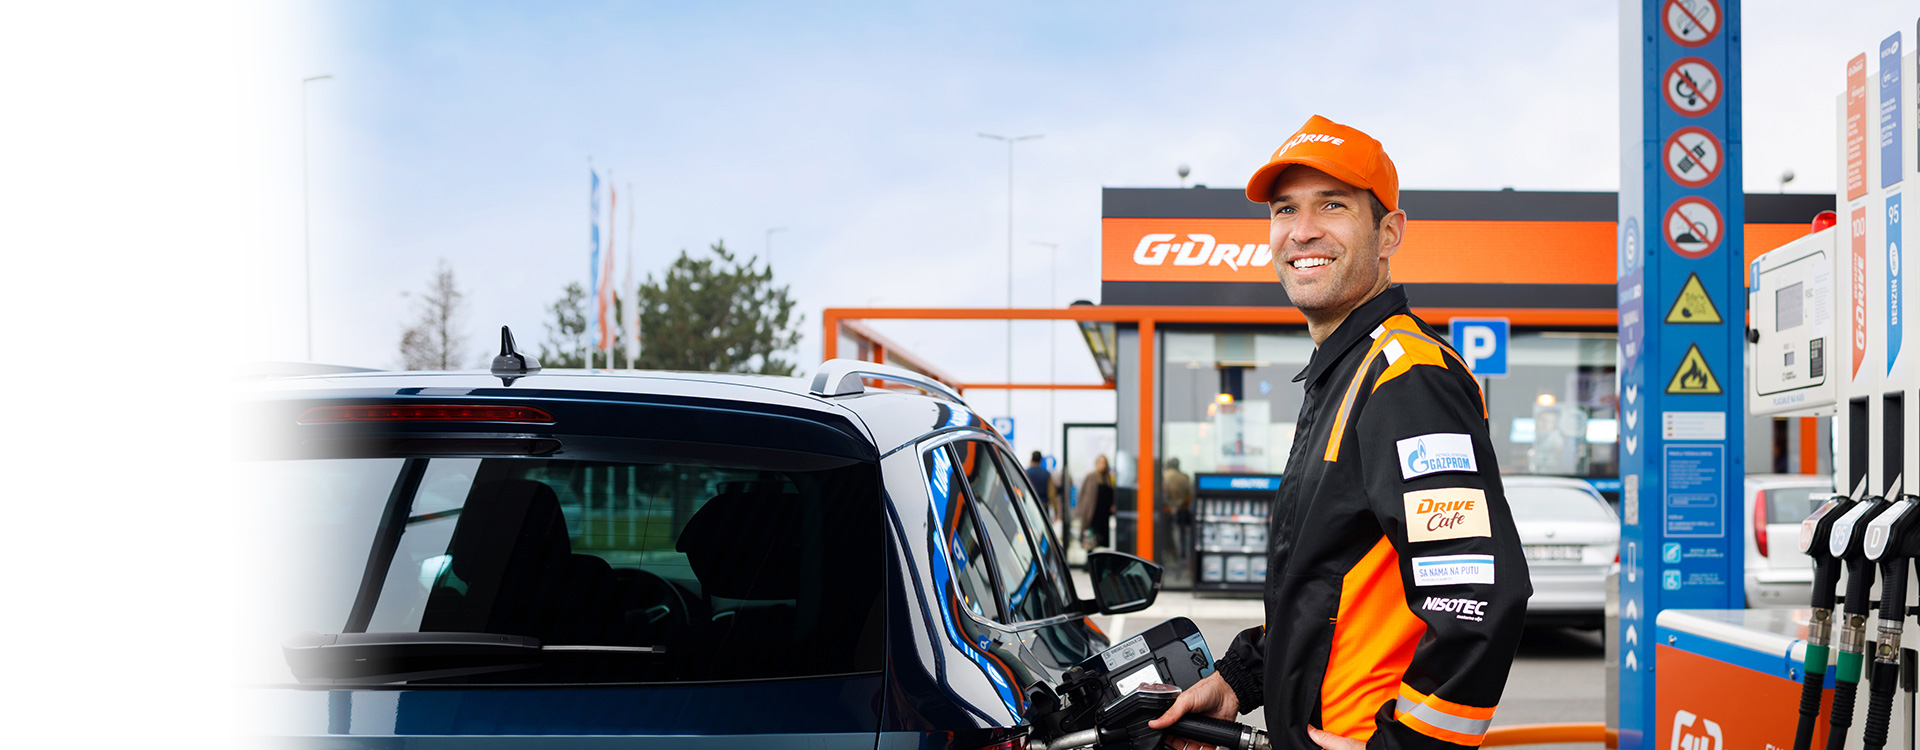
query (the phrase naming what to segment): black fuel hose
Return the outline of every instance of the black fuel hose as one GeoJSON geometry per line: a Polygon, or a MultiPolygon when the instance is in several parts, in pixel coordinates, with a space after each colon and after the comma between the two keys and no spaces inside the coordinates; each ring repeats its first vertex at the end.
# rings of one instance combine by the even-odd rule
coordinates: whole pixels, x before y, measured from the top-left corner
{"type": "Polygon", "coordinates": [[[1869,705],[1863,735],[1863,746],[1868,750],[1882,750],[1887,737],[1893,701],[1898,682],[1900,641],[1904,618],[1905,587],[1908,577],[1908,558],[1893,557],[1881,563],[1882,584],[1881,589],[1879,632],[1872,669],[1869,705]]]}
{"type": "Polygon", "coordinates": [[[1802,678],[1803,687],[1793,750],[1810,750],[1813,735],[1818,723],[1832,641],[1833,612],[1842,562],[1831,550],[1831,533],[1838,520],[1846,515],[1857,501],[1845,495],[1836,495],[1804,520],[1799,537],[1799,551],[1812,558],[1814,570],[1810,615],[1802,678]]]}
{"type": "Polygon", "coordinates": [[[1829,719],[1827,750],[1843,750],[1846,743],[1846,732],[1851,727],[1858,682],[1863,668],[1866,612],[1874,577],[1874,566],[1855,546],[1854,553],[1846,562],[1849,578],[1839,638],[1839,651],[1834,694],[1829,719]]]}
{"type": "Polygon", "coordinates": [[[1191,715],[1177,721],[1166,730],[1168,734],[1198,741],[1207,744],[1235,750],[1263,750],[1266,746],[1266,736],[1242,724],[1231,721],[1191,715]]]}
{"type": "Polygon", "coordinates": [[[1815,555],[1815,568],[1808,642],[1803,663],[1802,686],[1799,715],[1793,750],[1811,750],[1812,737],[1818,722],[1829,656],[1833,609],[1841,562],[1819,549],[1815,555]]]}

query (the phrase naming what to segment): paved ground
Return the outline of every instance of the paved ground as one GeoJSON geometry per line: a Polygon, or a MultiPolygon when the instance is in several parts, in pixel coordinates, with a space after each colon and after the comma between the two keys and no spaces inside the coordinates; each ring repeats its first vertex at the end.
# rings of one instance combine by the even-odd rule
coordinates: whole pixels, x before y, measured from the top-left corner
{"type": "MultiPolygon", "coordinates": [[[[1525,634],[1502,703],[1494,719],[1495,726],[1571,722],[1598,722],[1604,720],[1603,647],[1599,632],[1562,629],[1531,629],[1525,634]]],[[[1187,592],[1163,592],[1153,607],[1138,613],[1094,618],[1098,625],[1116,639],[1136,634],[1170,617],[1183,616],[1195,621],[1217,658],[1240,630],[1260,624],[1264,615],[1259,600],[1197,597],[1187,592]]],[[[1532,746],[1544,750],[1602,750],[1600,743],[1532,746]]],[[[1258,712],[1243,719],[1258,726],[1263,724],[1258,712]]],[[[1083,573],[1078,573],[1080,590],[1089,590],[1083,573]]]]}

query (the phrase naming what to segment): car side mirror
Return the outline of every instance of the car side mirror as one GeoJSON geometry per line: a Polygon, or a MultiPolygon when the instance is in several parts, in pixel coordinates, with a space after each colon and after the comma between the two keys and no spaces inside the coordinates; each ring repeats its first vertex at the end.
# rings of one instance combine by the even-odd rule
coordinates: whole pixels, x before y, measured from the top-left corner
{"type": "Polygon", "coordinates": [[[1108,550],[1089,552],[1086,567],[1092,584],[1099,613],[1108,615],[1135,612],[1149,608],[1156,599],[1161,584],[1162,568],[1154,563],[1134,555],[1108,550]]]}

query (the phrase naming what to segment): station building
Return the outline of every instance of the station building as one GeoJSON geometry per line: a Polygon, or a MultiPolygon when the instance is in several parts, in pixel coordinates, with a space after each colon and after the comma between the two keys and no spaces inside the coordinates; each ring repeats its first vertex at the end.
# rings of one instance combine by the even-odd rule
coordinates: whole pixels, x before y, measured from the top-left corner
{"type": "MultiPolygon", "coordinates": [[[[1453,318],[1506,318],[1510,324],[1506,377],[1482,379],[1502,473],[1583,477],[1617,501],[1619,469],[1616,377],[1619,252],[1616,194],[1608,192],[1462,191],[1403,190],[1400,204],[1409,217],[1405,240],[1392,261],[1393,282],[1404,286],[1415,313],[1445,335],[1453,318]]],[[[1293,378],[1307,366],[1314,348],[1301,316],[1298,324],[1160,324],[1153,327],[1153,436],[1160,465],[1175,457],[1184,473],[1279,474],[1285,466],[1303,393],[1293,378]]],[[[1291,307],[1272,266],[1266,205],[1247,201],[1241,189],[1104,189],[1102,204],[1102,305],[1169,307],[1291,307]]],[[[1117,402],[1119,549],[1132,549],[1126,531],[1136,497],[1141,396],[1139,327],[1122,322],[1088,338],[1103,373],[1113,373],[1117,402]]],[[[1831,465],[1827,420],[1750,418],[1746,422],[1747,465],[1752,473],[1830,473],[1831,465]]],[[[1744,251],[1748,259],[1807,234],[1815,214],[1835,207],[1832,194],[1747,194],[1745,201],[1744,251]]],[[[1175,586],[1187,583],[1189,566],[1162,542],[1153,548],[1175,586]]],[[[1647,300],[1647,315],[1668,315],[1674,300],[1647,300]]],[[[1668,252],[1663,239],[1650,231],[1645,252],[1668,252]]],[[[1165,502],[1156,477],[1155,500],[1165,502]]],[[[1156,527],[1170,527],[1163,512],[1156,527]]]]}

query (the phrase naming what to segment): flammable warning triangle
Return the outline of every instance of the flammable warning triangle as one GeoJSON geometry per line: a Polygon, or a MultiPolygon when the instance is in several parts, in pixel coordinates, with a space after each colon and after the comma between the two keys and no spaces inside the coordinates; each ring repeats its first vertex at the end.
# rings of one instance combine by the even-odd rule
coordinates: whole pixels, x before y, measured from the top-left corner
{"type": "Polygon", "coordinates": [[[1665,318],[1665,324],[1719,324],[1724,321],[1696,273],[1691,273],[1665,318]]]}
{"type": "Polygon", "coordinates": [[[1666,395],[1718,395],[1722,393],[1722,389],[1696,344],[1691,344],[1665,390],[1666,395]]]}

